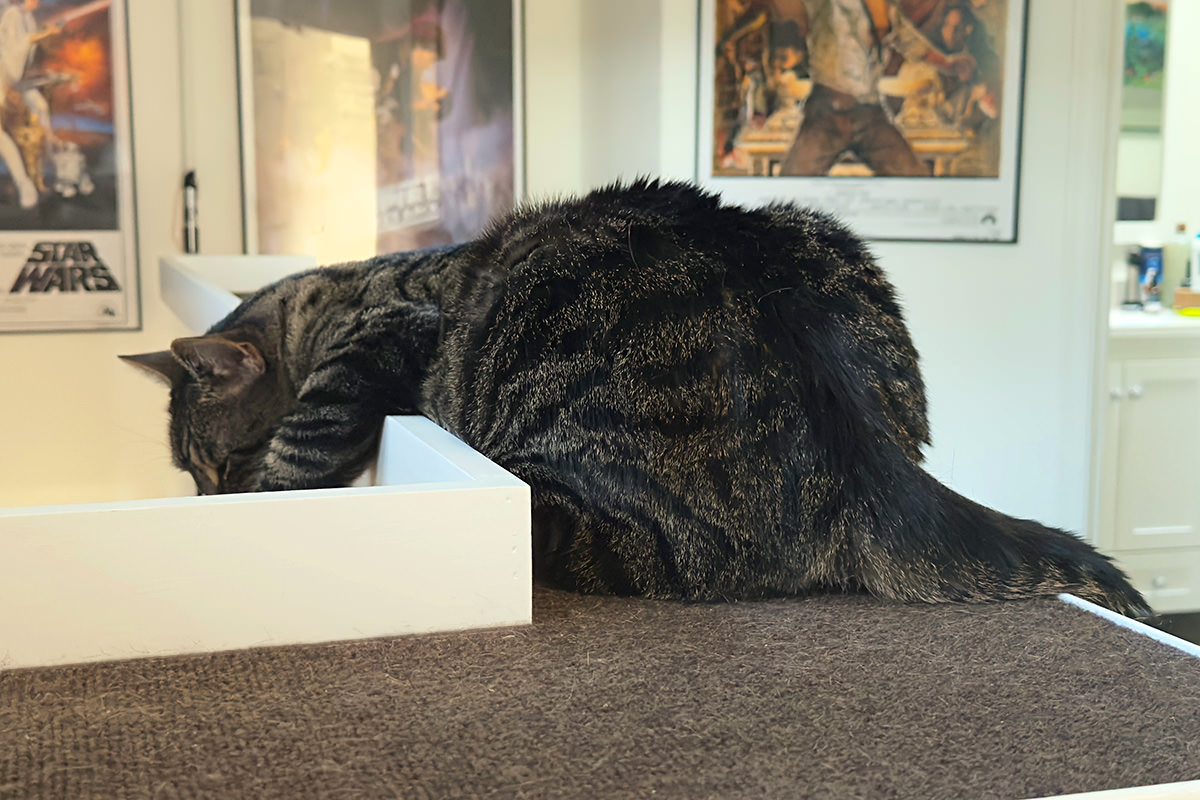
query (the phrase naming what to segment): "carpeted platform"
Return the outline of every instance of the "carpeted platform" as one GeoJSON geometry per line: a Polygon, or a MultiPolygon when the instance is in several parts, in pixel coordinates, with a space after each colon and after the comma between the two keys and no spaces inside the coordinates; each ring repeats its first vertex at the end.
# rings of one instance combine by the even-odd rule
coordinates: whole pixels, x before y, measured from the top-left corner
{"type": "Polygon", "coordinates": [[[0,673],[0,798],[434,798],[438,797],[569,798],[1019,798],[1200,778],[1200,661],[1055,600],[975,606],[903,606],[850,596],[721,605],[687,605],[631,599],[591,598],[538,590],[534,627],[0,673]]]}

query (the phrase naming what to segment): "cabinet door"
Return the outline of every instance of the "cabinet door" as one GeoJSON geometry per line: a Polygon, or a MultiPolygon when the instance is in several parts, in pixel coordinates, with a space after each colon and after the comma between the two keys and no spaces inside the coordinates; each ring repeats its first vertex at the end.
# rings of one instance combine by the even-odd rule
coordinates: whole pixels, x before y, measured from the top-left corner
{"type": "Polygon", "coordinates": [[[1200,426],[1200,359],[1127,360],[1122,368],[1116,496],[1115,536],[1117,549],[1146,549],[1200,544],[1200,426]]]}

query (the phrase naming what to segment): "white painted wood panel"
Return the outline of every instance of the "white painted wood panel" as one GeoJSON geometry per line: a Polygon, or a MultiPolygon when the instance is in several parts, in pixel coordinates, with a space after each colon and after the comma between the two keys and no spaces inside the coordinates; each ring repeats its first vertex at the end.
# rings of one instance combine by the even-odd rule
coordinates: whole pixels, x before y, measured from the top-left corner
{"type": "Polygon", "coordinates": [[[314,258],[299,256],[227,256],[173,255],[160,258],[160,282],[162,298],[168,307],[194,332],[202,333],[229,313],[240,303],[239,296],[249,294],[288,275],[318,266],[314,258]]]}
{"type": "Polygon", "coordinates": [[[1115,547],[1120,550],[1156,549],[1200,545],[1200,496],[1196,491],[1196,470],[1200,448],[1200,359],[1151,358],[1127,360],[1121,366],[1120,421],[1116,436],[1118,442],[1115,523],[1115,547]]]}
{"type": "Polygon", "coordinates": [[[1064,795],[1057,795],[1052,798],[1043,798],[1043,800],[1185,800],[1200,797],[1200,781],[1189,781],[1176,783],[1137,787],[1064,795]]]}
{"type": "Polygon", "coordinates": [[[161,499],[119,503],[0,509],[0,667],[22,667],[530,623],[531,619],[531,570],[528,487],[426,419],[390,418],[385,428],[380,474],[387,485],[359,488],[161,499]]]}

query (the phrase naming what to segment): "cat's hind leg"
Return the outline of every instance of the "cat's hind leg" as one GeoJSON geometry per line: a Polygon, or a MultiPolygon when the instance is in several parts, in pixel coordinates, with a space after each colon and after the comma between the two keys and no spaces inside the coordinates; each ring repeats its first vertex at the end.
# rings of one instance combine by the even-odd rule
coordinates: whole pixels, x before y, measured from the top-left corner
{"type": "Polygon", "coordinates": [[[669,565],[649,545],[650,537],[636,535],[631,524],[585,508],[568,492],[534,486],[532,509],[532,541],[534,576],[540,582],[560,588],[590,594],[636,595],[665,598],[679,596],[669,576],[669,565]]]}

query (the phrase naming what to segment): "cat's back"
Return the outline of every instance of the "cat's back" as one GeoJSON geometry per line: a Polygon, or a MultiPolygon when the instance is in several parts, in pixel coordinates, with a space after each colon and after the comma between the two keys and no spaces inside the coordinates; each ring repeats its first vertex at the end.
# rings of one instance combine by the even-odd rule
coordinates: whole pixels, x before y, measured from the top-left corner
{"type": "Polygon", "coordinates": [[[682,336],[730,345],[769,344],[784,360],[795,361],[797,347],[829,347],[827,323],[839,325],[851,319],[867,341],[890,348],[889,358],[902,360],[915,370],[916,353],[909,340],[895,292],[861,240],[829,215],[788,203],[749,208],[722,203],[718,197],[687,183],[641,181],[609,186],[579,198],[526,207],[503,219],[461,253],[460,272],[444,286],[443,308],[469,348],[483,347],[502,330],[520,329],[533,337],[522,350],[528,354],[568,353],[595,347],[641,350],[640,343],[682,336]]]}
{"type": "Polygon", "coordinates": [[[469,306],[527,292],[558,307],[575,301],[590,289],[603,292],[610,307],[648,297],[670,304],[674,298],[727,298],[781,289],[815,291],[831,296],[869,291],[871,302],[891,302],[891,289],[861,241],[829,215],[785,203],[753,209],[722,203],[719,197],[688,183],[642,180],[627,184],[617,183],[580,197],[525,206],[497,222],[464,252],[462,285],[448,287],[447,304],[467,298],[469,306]]]}
{"type": "Polygon", "coordinates": [[[461,245],[381,255],[363,260],[318,267],[294,273],[261,288],[248,297],[226,317],[212,327],[210,333],[252,331],[271,339],[285,337],[290,341],[286,351],[295,352],[324,345],[336,345],[360,329],[362,319],[405,303],[435,307],[441,302],[441,275],[458,261],[457,254],[461,245]]]}
{"type": "Polygon", "coordinates": [[[853,360],[915,456],[927,433],[916,357],[891,288],[860,241],[829,216],[786,204],[753,209],[730,205],[689,184],[644,181],[610,186],[580,198],[524,208],[499,222],[461,253],[460,269],[443,297],[447,332],[427,393],[440,407],[430,410],[461,433],[480,412],[502,416],[518,412],[518,402],[499,407],[515,385],[525,412],[536,406],[582,409],[599,424],[636,422],[674,434],[728,424],[753,424],[805,378],[798,366],[820,360],[853,360]]]}

